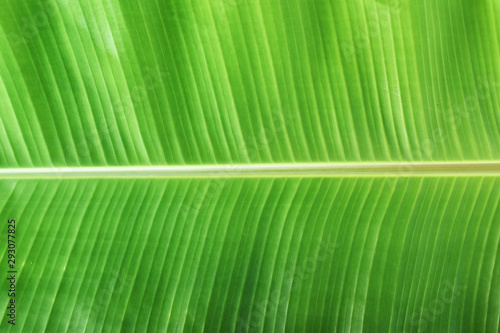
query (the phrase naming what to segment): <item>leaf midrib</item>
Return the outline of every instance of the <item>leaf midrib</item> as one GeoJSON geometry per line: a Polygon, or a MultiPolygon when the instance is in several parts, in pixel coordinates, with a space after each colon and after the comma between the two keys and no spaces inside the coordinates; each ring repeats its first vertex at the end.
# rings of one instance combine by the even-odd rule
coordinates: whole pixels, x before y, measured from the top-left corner
{"type": "Polygon", "coordinates": [[[500,175],[500,161],[463,161],[459,162],[405,162],[349,163],[301,163],[279,164],[231,164],[209,165],[163,166],[134,166],[112,167],[69,167],[0,169],[0,178],[148,178],[152,177],[165,178],[194,177],[209,178],[250,177],[341,177],[378,176],[389,177],[430,176],[445,176],[500,175]]]}

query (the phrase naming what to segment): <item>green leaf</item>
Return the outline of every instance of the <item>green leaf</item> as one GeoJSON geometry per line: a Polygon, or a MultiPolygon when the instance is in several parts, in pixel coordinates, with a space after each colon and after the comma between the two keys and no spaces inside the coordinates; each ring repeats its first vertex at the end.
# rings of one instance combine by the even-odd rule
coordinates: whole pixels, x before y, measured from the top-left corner
{"type": "Polygon", "coordinates": [[[195,0],[191,1],[85,0],[4,0],[0,18],[0,219],[6,224],[0,236],[0,272],[8,274],[7,219],[16,220],[16,326],[8,324],[9,280],[0,283],[0,306],[6,310],[0,324],[1,331],[123,331],[252,332],[285,331],[316,332],[497,332],[500,328],[500,207],[500,4],[494,0],[353,0],[195,0]]]}
{"type": "Polygon", "coordinates": [[[7,1],[0,17],[0,89],[2,145],[0,165],[5,167],[56,166],[157,165],[358,161],[425,161],[500,160],[500,48],[498,34],[500,9],[497,1],[439,0],[412,2],[405,0],[308,1],[207,0],[150,2],[105,0],[95,1],[41,0],[7,1]]]}
{"type": "MultiPolygon", "coordinates": [[[[13,180],[0,182],[4,195],[0,203],[2,217],[16,217],[19,276],[18,317],[16,327],[24,331],[94,331],[102,329],[116,331],[280,331],[284,330],[315,331],[481,331],[492,332],[498,329],[500,277],[497,259],[500,235],[500,178],[355,178],[147,180],[13,180]]],[[[1,306],[7,306],[6,292],[0,295],[1,306]]]]}

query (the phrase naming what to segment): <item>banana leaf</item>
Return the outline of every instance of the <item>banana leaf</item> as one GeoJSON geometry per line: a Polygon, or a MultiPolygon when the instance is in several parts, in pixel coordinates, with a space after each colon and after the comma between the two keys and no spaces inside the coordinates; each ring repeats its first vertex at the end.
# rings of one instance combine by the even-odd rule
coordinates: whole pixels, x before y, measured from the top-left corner
{"type": "Polygon", "coordinates": [[[147,0],[3,0],[0,15],[0,217],[4,224],[0,239],[0,305],[4,310],[0,331],[10,332],[289,332],[499,332],[500,323],[500,2],[493,0],[289,0],[147,0]],[[10,268],[9,235],[15,220],[15,265],[10,268]],[[15,302],[15,326],[10,322],[13,298],[15,302]],[[11,296],[11,276],[15,275],[15,296],[11,296]]]}

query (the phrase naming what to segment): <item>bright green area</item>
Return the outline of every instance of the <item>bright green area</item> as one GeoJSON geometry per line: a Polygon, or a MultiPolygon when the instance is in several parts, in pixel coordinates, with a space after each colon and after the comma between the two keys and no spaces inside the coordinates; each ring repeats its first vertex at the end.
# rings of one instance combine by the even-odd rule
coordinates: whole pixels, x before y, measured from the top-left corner
{"type": "MultiPolygon", "coordinates": [[[[500,178],[371,178],[184,180],[52,180],[0,181],[0,216],[17,220],[18,314],[15,331],[36,332],[88,331],[171,332],[295,331],[300,332],[497,332],[499,328],[500,304],[500,248],[500,178]]],[[[0,307],[5,309],[7,280],[1,279],[0,307]]],[[[6,248],[1,246],[0,263],[6,263],[6,248]]],[[[0,328],[7,331],[9,327],[3,319],[0,328]]]]}
{"type": "MultiPolygon", "coordinates": [[[[315,162],[500,161],[500,2],[496,0],[78,0],[3,0],[0,12],[0,168],[103,166],[193,165],[315,162]]],[[[5,224],[8,218],[17,219],[17,323],[13,329],[2,316],[0,331],[30,332],[145,332],[446,332],[498,332],[500,328],[500,179],[496,177],[450,177],[406,178],[404,173],[395,178],[234,178],[158,179],[0,180],[0,218],[5,224]]],[[[0,224],[0,273],[7,270],[7,226],[0,224]]],[[[0,283],[0,308],[6,309],[8,282],[3,276],[0,283]]]]}
{"type": "Polygon", "coordinates": [[[500,3],[495,0],[379,0],[270,0],[119,1],[115,0],[4,0],[0,17],[0,167],[137,165],[359,161],[500,160],[500,3]]]}

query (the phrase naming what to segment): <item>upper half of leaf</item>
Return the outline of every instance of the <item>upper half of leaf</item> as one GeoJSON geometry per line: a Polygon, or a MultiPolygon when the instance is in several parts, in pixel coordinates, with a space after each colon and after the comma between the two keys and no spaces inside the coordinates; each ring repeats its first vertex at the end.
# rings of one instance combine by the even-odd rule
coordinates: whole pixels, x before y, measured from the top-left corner
{"type": "Polygon", "coordinates": [[[0,167],[126,165],[364,161],[490,160],[500,158],[500,45],[499,41],[500,7],[499,1],[397,0],[327,0],[262,1],[258,0],[130,1],[5,0],[0,18],[0,167]]]}

